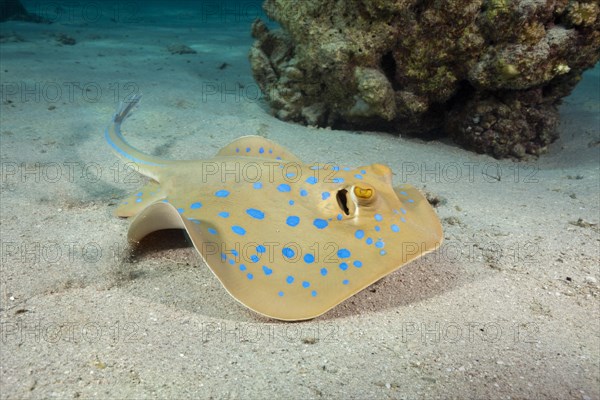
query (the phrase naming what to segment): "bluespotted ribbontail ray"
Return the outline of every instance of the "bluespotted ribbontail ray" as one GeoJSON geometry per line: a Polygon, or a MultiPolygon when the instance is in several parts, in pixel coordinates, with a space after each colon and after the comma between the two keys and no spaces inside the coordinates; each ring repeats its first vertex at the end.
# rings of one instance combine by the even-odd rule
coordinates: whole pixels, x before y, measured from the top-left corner
{"type": "Polygon", "coordinates": [[[392,188],[392,172],[386,165],[378,164],[351,169],[324,164],[304,164],[290,152],[272,141],[259,136],[241,137],[220,150],[215,157],[205,160],[171,161],[144,154],[127,143],[121,134],[121,124],[139,101],[139,95],[120,107],[105,134],[106,140],[119,157],[136,165],[139,172],[150,178],[150,182],[134,195],[126,199],[115,211],[119,217],[134,217],[128,233],[129,242],[137,243],[145,236],[157,230],[178,228],[185,229],[197,251],[228,292],[239,302],[260,314],[282,320],[303,320],[318,316],[405,264],[437,248],[442,242],[442,229],[437,215],[423,195],[410,184],[392,188]]]}

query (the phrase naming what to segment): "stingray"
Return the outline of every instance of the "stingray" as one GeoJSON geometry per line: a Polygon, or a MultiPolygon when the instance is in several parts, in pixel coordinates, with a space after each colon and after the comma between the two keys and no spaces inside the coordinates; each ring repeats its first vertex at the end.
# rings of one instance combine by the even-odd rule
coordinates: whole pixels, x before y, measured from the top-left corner
{"type": "Polygon", "coordinates": [[[134,246],[152,232],[165,229],[184,229],[206,264],[234,299],[257,313],[279,320],[304,320],[319,316],[383,277],[438,247],[442,240],[442,228],[436,213],[423,195],[411,185],[392,186],[392,172],[389,167],[379,164],[350,168],[321,163],[306,164],[287,149],[262,136],[243,136],[224,147],[211,159],[173,161],[145,154],[125,142],[120,126],[141,98],[137,96],[120,106],[105,133],[106,141],[123,161],[134,164],[139,172],[149,178],[149,182],[119,205],[115,212],[118,217],[134,217],[128,232],[128,241],[134,246]]]}

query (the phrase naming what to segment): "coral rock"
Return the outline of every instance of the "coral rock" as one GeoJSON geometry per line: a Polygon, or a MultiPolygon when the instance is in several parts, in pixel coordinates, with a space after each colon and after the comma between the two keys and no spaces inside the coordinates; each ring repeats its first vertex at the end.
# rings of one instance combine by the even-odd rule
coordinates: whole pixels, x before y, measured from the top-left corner
{"type": "Polygon", "coordinates": [[[585,69],[592,67],[600,57],[600,8],[596,0],[450,0],[442,1],[392,0],[265,0],[264,7],[269,17],[280,23],[281,29],[270,31],[260,19],[253,24],[252,33],[256,41],[250,53],[253,74],[276,116],[281,119],[312,125],[354,129],[377,129],[426,137],[445,133],[467,148],[501,157],[522,157],[543,152],[557,136],[558,108],[561,98],[569,94],[585,69]]]}

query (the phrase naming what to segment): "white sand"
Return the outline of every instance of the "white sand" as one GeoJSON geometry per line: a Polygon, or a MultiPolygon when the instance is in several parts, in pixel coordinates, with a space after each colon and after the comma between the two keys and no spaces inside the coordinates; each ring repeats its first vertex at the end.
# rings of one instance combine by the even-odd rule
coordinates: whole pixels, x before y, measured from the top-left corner
{"type": "Polygon", "coordinates": [[[1,44],[0,57],[2,100],[0,111],[1,189],[1,398],[283,398],[600,398],[599,231],[599,212],[600,67],[590,71],[562,107],[561,139],[541,158],[527,162],[500,161],[465,151],[451,144],[395,137],[386,133],[334,131],[288,124],[271,117],[264,103],[255,99],[256,90],[246,56],[252,41],[248,34],[251,19],[229,20],[224,30],[218,20],[197,22],[194,12],[182,13],[174,25],[149,30],[152,18],[136,23],[102,21],[60,20],[50,26],[13,22],[0,24],[0,33],[17,32],[26,42],[1,44]],[[124,126],[129,141],[145,151],[176,159],[209,157],[230,140],[245,134],[263,134],[289,148],[305,161],[332,161],[349,167],[383,161],[395,171],[395,183],[409,182],[448,200],[436,210],[443,220],[446,242],[442,249],[400,269],[319,318],[302,324],[269,321],[242,307],[229,296],[182,235],[172,232],[154,237],[132,263],[123,258],[129,222],[111,216],[116,200],[136,190],[143,181],[125,173],[101,135],[119,101],[128,93],[128,83],[144,94],[142,106],[124,126]],[[172,43],[185,43],[199,52],[191,55],[171,55],[165,48],[172,43]],[[76,46],[57,46],[53,33],[63,32],[77,39],[76,46]],[[221,86],[235,93],[213,94],[221,86]],[[68,87],[84,87],[70,97],[68,87]],[[583,227],[571,224],[581,218],[583,227]]]}

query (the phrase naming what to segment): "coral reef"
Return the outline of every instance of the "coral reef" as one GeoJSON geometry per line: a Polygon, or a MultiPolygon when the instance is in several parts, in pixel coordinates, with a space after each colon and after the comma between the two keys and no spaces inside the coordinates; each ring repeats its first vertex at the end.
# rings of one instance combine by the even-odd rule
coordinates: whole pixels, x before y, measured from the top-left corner
{"type": "Polygon", "coordinates": [[[465,147],[499,157],[519,157],[543,152],[557,136],[559,100],[571,92],[584,70],[593,66],[600,57],[600,8],[596,0],[306,0],[266,0],[263,6],[268,16],[279,23],[282,29],[270,31],[262,21],[256,20],[251,31],[256,41],[249,55],[254,76],[277,118],[312,125],[356,129],[385,130],[427,137],[446,133],[465,147]]]}
{"type": "Polygon", "coordinates": [[[0,3],[0,22],[11,20],[19,20],[31,22],[42,23],[50,23],[50,21],[35,14],[28,12],[19,0],[2,0],[0,3]]]}

